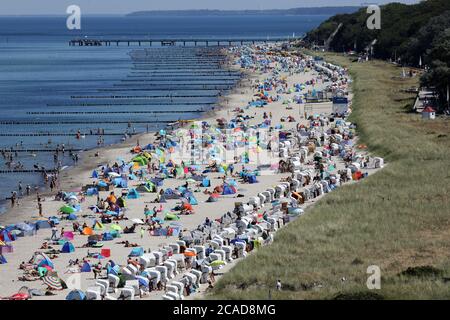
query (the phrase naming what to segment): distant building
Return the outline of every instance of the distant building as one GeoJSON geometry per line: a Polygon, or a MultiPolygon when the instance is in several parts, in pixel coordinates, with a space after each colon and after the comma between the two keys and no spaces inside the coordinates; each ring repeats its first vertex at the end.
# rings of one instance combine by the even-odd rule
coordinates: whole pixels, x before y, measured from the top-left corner
{"type": "Polygon", "coordinates": [[[418,93],[416,99],[413,109],[416,112],[421,113],[425,107],[429,106],[436,105],[437,97],[436,93],[434,89],[435,88],[421,88],[418,93]]]}
{"type": "Polygon", "coordinates": [[[332,112],[333,114],[344,115],[348,112],[349,104],[348,99],[345,95],[344,91],[340,90],[338,90],[335,95],[332,99],[332,112]]]}
{"type": "Polygon", "coordinates": [[[435,119],[435,114],[436,112],[432,107],[428,106],[427,107],[423,109],[422,114],[422,118],[425,119],[435,119]]]}

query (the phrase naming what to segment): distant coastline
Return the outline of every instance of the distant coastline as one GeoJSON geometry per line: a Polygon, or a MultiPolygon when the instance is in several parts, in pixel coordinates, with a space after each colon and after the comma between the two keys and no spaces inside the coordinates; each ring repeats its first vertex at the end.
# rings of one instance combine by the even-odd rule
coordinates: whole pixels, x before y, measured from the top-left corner
{"type": "Polygon", "coordinates": [[[165,10],[143,11],[138,11],[125,15],[131,17],[160,16],[218,16],[249,15],[247,16],[258,15],[329,15],[353,13],[359,10],[360,6],[342,6],[340,7],[310,7],[286,9],[278,10],[280,9],[256,10],[165,10]]]}

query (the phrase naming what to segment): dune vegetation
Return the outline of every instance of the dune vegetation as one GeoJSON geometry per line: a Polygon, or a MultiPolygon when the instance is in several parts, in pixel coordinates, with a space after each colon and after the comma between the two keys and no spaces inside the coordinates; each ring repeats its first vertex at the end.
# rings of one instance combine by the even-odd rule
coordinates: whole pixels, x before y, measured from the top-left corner
{"type": "Polygon", "coordinates": [[[208,298],[217,299],[449,299],[450,295],[448,280],[450,275],[450,169],[450,132],[448,119],[422,120],[420,115],[409,112],[414,100],[414,95],[401,90],[418,85],[419,78],[401,78],[401,68],[381,61],[354,63],[349,58],[336,54],[326,53],[325,60],[348,67],[353,79],[353,111],[350,120],[357,123],[360,142],[366,144],[373,155],[384,157],[387,165],[384,169],[356,184],[346,185],[321,199],[300,218],[278,232],[273,244],[262,248],[237,264],[233,269],[222,277],[208,298]],[[381,268],[381,290],[367,290],[367,267],[375,264],[381,268]],[[283,291],[275,291],[275,285],[278,278],[283,285],[283,291]]]}

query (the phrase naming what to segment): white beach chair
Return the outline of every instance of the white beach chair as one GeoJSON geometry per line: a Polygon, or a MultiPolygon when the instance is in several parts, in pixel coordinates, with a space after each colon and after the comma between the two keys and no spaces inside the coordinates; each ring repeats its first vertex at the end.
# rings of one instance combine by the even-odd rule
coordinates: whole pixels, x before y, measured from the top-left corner
{"type": "Polygon", "coordinates": [[[181,282],[177,281],[173,281],[172,280],[171,285],[176,287],[178,291],[177,291],[180,296],[183,296],[184,292],[184,284],[181,282]]]}
{"type": "Polygon", "coordinates": [[[201,272],[202,272],[200,280],[200,284],[201,283],[203,284],[208,282],[209,276],[212,271],[213,271],[212,267],[208,266],[204,265],[206,266],[202,266],[201,272]]]}
{"type": "Polygon", "coordinates": [[[260,207],[264,207],[266,202],[266,196],[261,193],[258,193],[257,197],[259,198],[260,206],[260,207]]]}
{"type": "Polygon", "coordinates": [[[129,287],[125,286],[125,287],[121,289],[121,293],[120,294],[119,299],[128,300],[134,300],[135,294],[135,290],[133,287],[129,287]]]}
{"type": "Polygon", "coordinates": [[[173,251],[173,254],[176,254],[180,253],[180,245],[177,243],[172,243],[168,245],[172,248],[173,251]]]}
{"type": "Polygon", "coordinates": [[[167,291],[165,295],[169,297],[172,297],[174,301],[175,300],[182,300],[179,294],[175,292],[171,291],[167,291]]]}
{"type": "Polygon", "coordinates": [[[261,205],[261,201],[259,197],[258,196],[254,196],[249,198],[249,202],[248,203],[253,206],[256,207],[262,206],[261,205]]]}
{"type": "Polygon", "coordinates": [[[271,197],[271,201],[275,200],[274,196],[276,191],[275,190],[274,188],[269,188],[265,190],[270,193],[271,197]]]}
{"type": "Polygon", "coordinates": [[[222,245],[221,242],[220,242],[216,240],[212,240],[211,239],[210,244],[213,249],[220,248],[221,248],[222,245]]]}
{"type": "Polygon", "coordinates": [[[155,265],[157,266],[162,264],[163,262],[163,256],[164,256],[162,252],[158,251],[153,251],[152,254],[154,255],[155,259],[155,265]]]}
{"type": "Polygon", "coordinates": [[[214,249],[214,253],[220,255],[220,259],[218,260],[221,260],[225,262],[226,260],[226,254],[224,250],[220,249],[216,249],[215,251],[214,249]]]}
{"type": "Polygon", "coordinates": [[[261,192],[261,196],[262,194],[265,198],[264,203],[269,203],[273,200],[272,195],[269,191],[266,190],[266,191],[261,192]]]}
{"type": "Polygon", "coordinates": [[[172,264],[174,265],[174,269],[173,271],[176,276],[179,273],[178,268],[178,261],[176,259],[170,258],[165,262],[173,263],[172,264]]]}
{"type": "Polygon", "coordinates": [[[180,294],[178,287],[174,285],[167,285],[166,288],[166,294],[170,292],[175,294],[177,298],[177,300],[183,300],[183,296],[181,295],[180,294]]]}
{"type": "Polygon", "coordinates": [[[223,260],[229,262],[233,261],[232,255],[232,251],[233,251],[231,246],[222,246],[222,249],[225,253],[225,260],[223,260]]]}
{"type": "Polygon", "coordinates": [[[235,245],[238,249],[238,257],[246,257],[247,254],[246,249],[246,244],[242,242],[236,242],[235,245]]]}
{"type": "Polygon", "coordinates": [[[127,280],[125,283],[125,288],[133,288],[134,290],[134,295],[140,295],[140,291],[139,282],[138,280],[127,280]]]}
{"type": "Polygon", "coordinates": [[[147,278],[148,278],[153,289],[154,289],[158,286],[157,285],[161,280],[161,273],[157,270],[154,268],[149,268],[144,271],[147,272],[147,278]]]}
{"type": "Polygon", "coordinates": [[[108,280],[100,279],[96,281],[95,285],[101,288],[101,294],[103,297],[107,295],[109,288],[109,282],[108,280]]]}
{"type": "Polygon", "coordinates": [[[206,251],[205,246],[199,245],[197,245],[192,248],[196,250],[198,259],[204,259],[205,257],[205,253],[206,251]]]}
{"type": "Polygon", "coordinates": [[[171,279],[175,277],[176,266],[177,265],[172,262],[168,260],[164,262],[164,265],[167,269],[167,275],[169,279],[171,279]]]}
{"type": "Polygon", "coordinates": [[[101,288],[97,286],[93,286],[95,287],[89,287],[86,291],[86,299],[89,300],[102,300],[101,293],[101,288]]]}
{"type": "Polygon", "coordinates": [[[109,290],[107,291],[111,292],[115,292],[120,282],[120,278],[117,276],[112,274],[108,274],[109,290]]]}
{"type": "Polygon", "coordinates": [[[156,259],[154,255],[150,253],[149,253],[142,255],[139,259],[139,263],[145,268],[152,267],[156,265],[156,259]]]}
{"type": "Polygon", "coordinates": [[[191,272],[190,273],[194,274],[196,277],[196,284],[199,285],[200,283],[201,278],[202,274],[202,272],[198,270],[194,269],[193,269],[189,271],[191,272]]]}
{"type": "Polygon", "coordinates": [[[186,246],[186,242],[182,240],[177,240],[176,243],[180,246],[186,246]]]}
{"type": "Polygon", "coordinates": [[[197,284],[199,280],[196,275],[190,272],[188,272],[184,274],[183,277],[188,279],[189,283],[192,284],[197,284]]]}
{"type": "Polygon", "coordinates": [[[166,283],[169,281],[168,274],[168,270],[166,266],[156,266],[155,269],[161,273],[161,282],[166,283]]]}
{"type": "Polygon", "coordinates": [[[217,260],[221,260],[221,258],[222,258],[220,254],[216,253],[211,253],[209,256],[210,261],[212,262],[217,260]]]}

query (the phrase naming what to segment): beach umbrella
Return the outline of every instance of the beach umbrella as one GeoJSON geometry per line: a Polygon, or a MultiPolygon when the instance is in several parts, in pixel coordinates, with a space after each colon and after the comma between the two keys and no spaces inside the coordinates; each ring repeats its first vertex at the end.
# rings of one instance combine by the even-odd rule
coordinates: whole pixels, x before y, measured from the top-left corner
{"type": "Polygon", "coordinates": [[[140,219],[136,219],[138,218],[130,220],[134,223],[139,224],[144,224],[144,222],[140,219]]]}
{"type": "Polygon", "coordinates": [[[45,267],[38,267],[38,270],[37,270],[39,274],[40,277],[42,277],[46,275],[48,271],[49,270],[45,267]]]}
{"type": "Polygon", "coordinates": [[[70,201],[74,201],[78,202],[78,197],[77,199],[76,195],[70,195],[67,200],[70,201]]]}
{"type": "Polygon", "coordinates": [[[63,288],[61,282],[59,278],[54,276],[46,276],[42,278],[42,279],[45,284],[52,289],[57,290],[62,290],[63,288]]]}
{"type": "Polygon", "coordinates": [[[114,224],[110,226],[110,229],[114,231],[121,231],[122,229],[122,227],[121,226],[117,224],[114,224]]]}
{"type": "Polygon", "coordinates": [[[75,208],[74,208],[70,206],[66,205],[60,208],[60,212],[68,214],[73,213],[76,211],[75,208]]]}
{"type": "Polygon", "coordinates": [[[30,299],[30,295],[27,293],[18,293],[14,294],[7,298],[3,298],[3,299],[12,300],[26,300],[30,299]]]}
{"type": "Polygon", "coordinates": [[[184,254],[184,256],[189,257],[194,257],[196,256],[195,252],[191,251],[185,251],[184,254]]]}
{"type": "Polygon", "coordinates": [[[120,174],[119,174],[115,172],[110,172],[107,174],[111,177],[120,177],[120,174]]]}
{"type": "Polygon", "coordinates": [[[224,261],[220,260],[216,260],[212,262],[211,261],[210,266],[216,267],[221,266],[227,264],[224,261]]]}
{"type": "Polygon", "coordinates": [[[165,219],[166,220],[178,220],[181,218],[175,214],[166,214],[165,219]]]}
{"type": "Polygon", "coordinates": [[[10,231],[11,235],[16,235],[16,236],[22,233],[22,231],[20,230],[14,229],[16,230],[12,230],[11,233],[10,231]]]}
{"type": "Polygon", "coordinates": [[[152,218],[151,220],[157,223],[162,224],[164,223],[164,220],[158,217],[152,217],[152,218]]]}
{"type": "Polygon", "coordinates": [[[50,258],[44,253],[39,253],[39,254],[36,258],[38,262],[38,267],[41,267],[48,266],[52,268],[54,268],[54,265],[50,258]]]}

